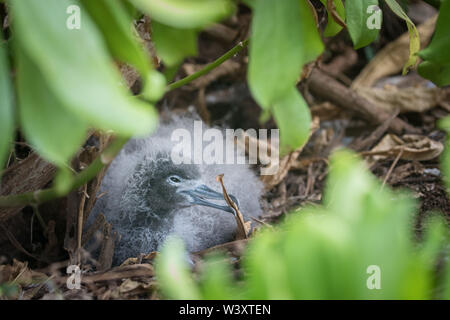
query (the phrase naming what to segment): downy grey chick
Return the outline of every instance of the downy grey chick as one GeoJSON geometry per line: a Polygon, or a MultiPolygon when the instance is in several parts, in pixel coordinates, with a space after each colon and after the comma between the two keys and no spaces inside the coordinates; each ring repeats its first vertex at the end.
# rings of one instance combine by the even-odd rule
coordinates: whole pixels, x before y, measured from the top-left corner
{"type": "MultiPolygon", "coordinates": [[[[177,118],[168,123],[162,123],[154,134],[144,139],[133,139],[128,142],[110,165],[102,182],[99,193],[106,193],[97,202],[90,217],[91,222],[100,211],[121,235],[121,239],[116,245],[113,264],[117,265],[130,257],[135,257],[142,253],[158,250],[168,235],[177,235],[184,241],[186,249],[191,253],[233,240],[236,228],[236,222],[231,208],[225,203],[220,185],[216,180],[216,176],[223,173],[226,187],[233,200],[238,203],[246,221],[252,217],[258,217],[261,212],[259,201],[263,188],[262,184],[248,165],[238,164],[175,164],[170,155],[176,143],[170,140],[174,129],[186,128],[194,136],[194,118],[177,118]]],[[[225,144],[234,142],[223,141],[223,150],[227,150],[225,144]]],[[[203,130],[208,129],[203,123],[203,130]]]]}

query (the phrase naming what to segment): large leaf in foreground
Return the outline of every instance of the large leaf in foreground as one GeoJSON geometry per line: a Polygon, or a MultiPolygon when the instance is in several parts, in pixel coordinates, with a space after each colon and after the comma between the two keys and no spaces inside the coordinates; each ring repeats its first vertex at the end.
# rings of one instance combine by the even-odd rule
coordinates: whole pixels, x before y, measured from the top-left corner
{"type": "Polygon", "coordinates": [[[221,20],[231,14],[234,8],[233,3],[227,0],[197,0],[193,1],[179,0],[131,0],[137,7],[151,16],[155,20],[170,26],[181,28],[195,28],[202,27],[213,22],[221,20]]]}
{"type": "Polygon", "coordinates": [[[284,97],[276,102],[273,108],[273,112],[274,118],[277,123],[280,130],[280,140],[282,148],[281,153],[283,154],[304,144],[309,136],[311,121],[311,117],[308,106],[301,95],[295,87],[292,87],[284,96],[284,97]]]}
{"type": "Polygon", "coordinates": [[[449,54],[450,48],[450,1],[447,0],[442,2],[440,9],[438,20],[437,20],[435,33],[428,47],[419,52],[419,56],[425,60],[424,62],[419,65],[419,73],[424,77],[429,79],[439,86],[450,85],[450,58],[449,54]]]}
{"type": "Polygon", "coordinates": [[[180,29],[174,28],[156,21],[153,21],[152,26],[152,36],[158,56],[162,59],[166,66],[171,67],[176,66],[182,62],[185,57],[197,55],[197,32],[193,29],[180,29]]]}
{"type": "Polygon", "coordinates": [[[115,69],[98,31],[88,15],[82,15],[81,29],[70,29],[66,27],[66,8],[78,2],[66,0],[36,0],[22,1],[13,1],[11,5],[16,38],[25,53],[41,72],[53,94],[61,101],[61,106],[96,126],[106,130],[111,129],[122,135],[141,135],[149,133],[156,126],[157,118],[156,113],[151,106],[131,97],[126,88],[120,85],[121,81],[119,73],[115,69]]]}
{"type": "Polygon", "coordinates": [[[385,0],[390,9],[399,17],[406,22],[409,34],[410,43],[409,54],[409,59],[405,64],[403,68],[403,74],[406,74],[410,69],[415,67],[418,61],[417,53],[419,52],[420,48],[420,39],[418,30],[414,24],[408,16],[403,10],[401,6],[394,0],[385,0]]]}
{"type": "Polygon", "coordinates": [[[19,115],[21,126],[26,138],[39,153],[44,158],[61,166],[68,164],[69,160],[75,153],[85,138],[87,123],[81,120],[62,106],[62,103],[56,98],[47,85],[40,72],[27,56],[16,49],[18,62],[17,69],[17,87],[19,99],[19,115]]]}
{"type": "Polygon", "coordinates": [[[346,12],[346,22],[348,30],[353,42],[355,50],[368,45],[376,39],[379,33],[379,29],[374,26],[373,28],[369,28],[371,16],[379,14],[381,24],[381,8],[378,14],[377,12],[368,13],[369,7],[374,8],[378,7],[378,0],[347,0],[345,8],[346,12]]]}
{"type": "Polygon", "coordinates": [[[251,2],[253,9],[248,77],[250,89],[254,98],[266,112],[272,111],[279,126],[283,151],[287,151],[287,146],[291,149],[296,149],[306,141],[310,127],[310,117],[308,108],[296,88],[296,84],[300,77],[304,64],[313,60],[323,51],[323,45],[315,24],[313,15],[306,1],[288,0],[281,1],[263,0],[251,2]]]}
{"type": "Polygon", "coordinates": [[[315,22],[309,7],[304,1],[290,0],[279,1],[265,0],[258,0],[253,2],[253,21],[252,19],[248,75],[250,88],[254,97],[262,107],[268,109],[279,99],[296,84],[304,64],[310,61],[323,51],[323,46],[316,27],[315,22]]]}
{"type": "Polygon", "coordinates": [[[10,80],[10,74],[9,65],[7,61],[7,57],[6,44],[3,39],[0,31],[0,173],[3,168],[4,162],[10,148],[13,136],[14,121],[13,112],[13,105],[12,88],[10,80]]]}
{"type": "Polygon", "coordinates": [[[161,251],[161,255],[156,259],[156,270],[158,279],[162,286],[163,292],[166,296],[172,299],[200,299],[200,294],[190,274],[187,262],[187,257],[182,240],[171,236],[165,243],[161,251]]]}
{"type": "Polygon", "coordinates": [[[150,58],[138,42],[137,32],[135,30],[133,35],[132,18],[121,1],[95,0],[82,0],[82,4],[86,8],[93,19],[102,32],[110,51],[121,61],[129,63],[139,70],[144,80],[150,71],[151,63],[150,58]]]}

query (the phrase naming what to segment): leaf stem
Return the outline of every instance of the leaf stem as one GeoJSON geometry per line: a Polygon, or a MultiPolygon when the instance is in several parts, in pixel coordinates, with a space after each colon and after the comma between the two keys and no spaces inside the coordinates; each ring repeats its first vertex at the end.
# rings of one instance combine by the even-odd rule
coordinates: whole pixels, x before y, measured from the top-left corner
{"type": "Polygon", "coordinates": [[[47,189],[34,191],[13,195],[0,196],[0,207],[18,207],[30,204],[38,204],[49,201],[56,198],[65,196],[70,192],[80,187],[95,177],[97,174],[103,167],[111,162],[116,154],[120,151],[123,146],[128,140],[128,138],[118,137],[111,144],[108,148],[91,163],[88,167],[73,178],[67,190],[69,191],[63,193],[55,187],[47,189]]]}
{"type": "Polygon", "coordinates": [[[238,44],[223,55],[213,62],[209,64],[200,70],[184,78],[172,83],[167,86],[167,91],[169,91],[178,88],[191,82],[204,75],[235,55],[235,54],[239,52],[248,45],[249,41],[248,39],[238,43],[238,44]]]}

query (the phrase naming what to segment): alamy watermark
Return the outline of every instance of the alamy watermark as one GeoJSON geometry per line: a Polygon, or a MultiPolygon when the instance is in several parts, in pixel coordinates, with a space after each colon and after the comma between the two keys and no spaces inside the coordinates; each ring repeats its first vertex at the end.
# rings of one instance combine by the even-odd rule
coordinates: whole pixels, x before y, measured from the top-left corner
{"type": "Polygon", "coordinates": [[[381,29],[382,21],[382,10],[376,5],[369,5],[366,12],[370,15],[367,20],[366,25],[369,30],[373,30],[375,29],[379,30],[381,29]]]}
{"type": "Polygon", "coordinates": [[[81,11],[79,6],[77,5],[71,5],[67,7],[66,12],[69,15],[66,20],[66,25],[67,29],[72,30],[77,29],[78,31],[81,27],[81,11]]]}
{"type": "Polygon", "coordinates": [[[366,273],[371,275],[367,278],[366,285],[369,290],[371,290],[377,289],[377,290],[381,289],[381,268],[377,265],[369,265],[366,270],[366,273]]]}
{"type": "Polygon", "coordinates": [[[260,171],[261,175],[272,175],[276,174],[279,168],[279,129],[249,129],[245,130],[241,129],[225,129],[225,138],[222,130],[211,128],[203,129],[202,121],[194,121],[194,127],[193,131],[182,128],[175,129],[172,133],[171,137],[171,141],[176,143],[171,152],[171,158],[174,164],[256,164],[259,162],[262,166],[260,171]],[[247,159],[244,152],[239,152],[237,147],[235,141],[247,151],[247,159]],[[270,132],[270,143],[269,140],[269,130],[270,132]]]}
{"type": "Polygon", "coordinates": [[[70,275],[66,281],[66,285],[69,290],[80,289],[81,289],[81,271],[79,266],[77,265],[69,265],[66,270],[66,273],[70,275]]]}

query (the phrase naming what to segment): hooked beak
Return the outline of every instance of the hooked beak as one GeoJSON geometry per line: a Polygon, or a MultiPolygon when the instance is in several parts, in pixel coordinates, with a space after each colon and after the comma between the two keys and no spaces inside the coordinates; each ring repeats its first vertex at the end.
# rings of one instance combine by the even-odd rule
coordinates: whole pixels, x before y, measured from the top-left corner
{"type": "MultiPolygon", "coordinates": [[[[189,203],[193,204],[206,206],[222,210],[228,212],[232,213],[234,215],[236,214],[234,210],[228,204],[222,205],[216,203],[208,200],[221,200],[226,203],[223,194],[215,191],[210,188],[204,184],[198,184],[200,185],[188,186],[185,188],[181,188],[178,192],[185,194],[189,196],[189,203]]],[[[229,196],[235,204],[239,207],[239,203],[237,198],[229,193],[229,196]]]]}

